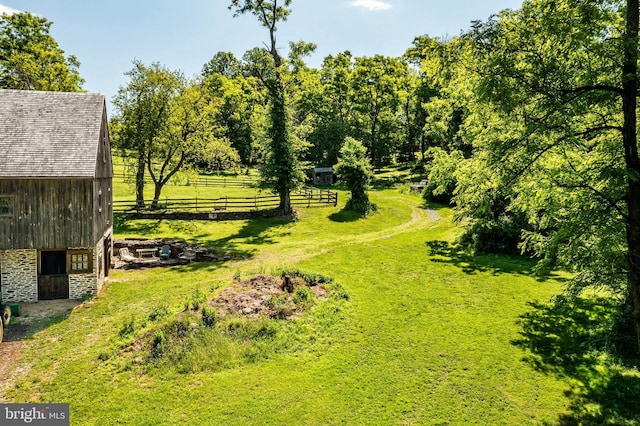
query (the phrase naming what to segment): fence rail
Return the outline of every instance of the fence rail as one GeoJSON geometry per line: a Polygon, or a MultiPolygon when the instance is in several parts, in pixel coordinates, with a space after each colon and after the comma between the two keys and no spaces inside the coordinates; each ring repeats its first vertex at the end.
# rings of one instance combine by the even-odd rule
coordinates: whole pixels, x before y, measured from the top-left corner
{"type": "MultiPolygon", "coordinates": [[[[280,200],[277,195],[256,195],[252,197],[226,197],[212,198],[164,199],[159,201],[158,208],[153,212],[204,212],[227,211],[244,211],[267,210],[279,207],[280,200]]],[[[306,187],[301,190],[291,193],[291,206],[307,207],[330,206],[336,206],[338,199],[336,192],[316,188],[306,187]]],[[[148,207],[139,209],[135,201],[114,201],[112,210],[116,213],[131,213],[149,211],[148,207]]]]}
{"type": "MultiPolygon", "coordinates": [[[[204,187],[235,187],[248,188],[257,187],[260,181],[256,178],[245,176],[240,178],[236,177],[212,176],[200,176],[195,179],[187,179],[186,183],[180,184],[185,186],[204,187]]],[[[125,173],[121,173],[114,176],[121,179],[126,183],[135,183],[135,176],[125,173]]],[[[153,182],[149,177],[145,177],[145,183],[153,184],[153,182]]]]}

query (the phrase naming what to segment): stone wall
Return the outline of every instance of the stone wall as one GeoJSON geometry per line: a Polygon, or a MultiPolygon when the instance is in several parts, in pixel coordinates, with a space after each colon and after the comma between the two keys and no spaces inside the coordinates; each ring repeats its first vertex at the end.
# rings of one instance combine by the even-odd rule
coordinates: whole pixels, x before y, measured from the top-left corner
{"type": "Polygon", "coordinates": [[[88,295],[93,295],[97,294],[97,286],[96,273],[76,274],[69,274],[69,299],[81,299],[88,295]]]}
{"type": "Polygon", "coordinates": [[[38,250],[6,250],[0,252],[0,266],[3,298],[3,302],[34,302],[38,300],[38,278],[37,274],[38,254],[38,250]]]}

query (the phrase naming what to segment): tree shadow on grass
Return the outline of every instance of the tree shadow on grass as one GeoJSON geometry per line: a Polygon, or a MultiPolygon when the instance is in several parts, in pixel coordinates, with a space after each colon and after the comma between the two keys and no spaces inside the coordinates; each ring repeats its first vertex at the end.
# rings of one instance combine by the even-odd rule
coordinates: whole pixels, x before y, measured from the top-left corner
{"type": "Polygon", "coordinates": [[[536,276],[538,280],[543,281],[552,278],[559,280],[563,278],[553,276],[552,273],[541,275],[534,274],[535,261],[522,256],[496,255],[489,254],[485,255],[479,255],[471,254],[458,245],[447,241],[435,240],[425,242],[429,250],[429,260],[441,263],[449,263],[458,267],[464,272],[468,274],[474,274],[480,272],[490,272],[496,275],[506,273],[536,276]]]}
{"type": "MultiPolygon", "coordinates": [[[[275,236],[273,231],[280,231],[276,233],[278,237],[289,235],[290,233],[283,230],[294,221],[292,217],[280,217],[278,218],[260,219],[247,221],[243,227],[235,234],[230,236],[214,240],[209,240],[208,243],[216,247],[225,247],[228,249],[233,249],[242,244],[254,245],[258,246],[276,243],[275,236]]],[[[253,249],[251,252],[254,253],[253,249]]]]}
{"type": "MultiPolygon", "coordinates": [[[[178,221],[167,220],[169,228],[181,236],[163,235],[164,239],[169,240],[184,241],[186,236],[187,242],[192,245],[203,246],[215,252],[222,257],[230,257],[235,260],[250,258],[256,254],[257,250],[239,246],[253,245],[257,246],[275,243],[275,233],[269,231],[288,226],[293,221],[293,217],[285,216],[274,218],[247,220],[244,225],[236,234],[216,239],[209,233],[198,232],[198,227],[194,221],[176,220],[178,221]]],[[[131,220],[121,217],[114,226],[114,232],[138,235],[142,237],[157,232],[163,220],[153,220],[143,219],[131,220]]],[[[276,236],[284,236],[290,233],[280,231],[276,236]]]]}
{"type": "Polygon", "coordinates": [[[328,217],[330,221],[341,223],[345,223],[354,222],[358,220],[362,219],[366,217],[366,215],[352,210],[343,209],[338,212],[333,213],[328,217]]]}
{"type": "Polygon", "coordinates": [[[539,371],[566,379],[571,386],[565,393],[569,401],[569,412],[559,415],[557,425],[597,425],[601,424],[630,425],[640,424],[640,375],[637,370],[640,365],[640,358],[630,354],[629,347],[633,347],[633,338],[618,338],[612,332],[618,307],[611,299],[599,298],[585,298],[569,299],[559,296],[552,303],[544,304],[535,302],[529,304],[532,310],[521,316],[521,337],[511,343],[528,351],[524,359],[539,371]],[[619,349],[612,355],[614,347],[619,349]]]}
{"type": "Polygon", "coordinates": [[[125,215],[114,213],[114,234],[138,234],[142,236],[148,234],[152,233],[157,231],[163,220],[136,220],[130,219],[125,215]]]}

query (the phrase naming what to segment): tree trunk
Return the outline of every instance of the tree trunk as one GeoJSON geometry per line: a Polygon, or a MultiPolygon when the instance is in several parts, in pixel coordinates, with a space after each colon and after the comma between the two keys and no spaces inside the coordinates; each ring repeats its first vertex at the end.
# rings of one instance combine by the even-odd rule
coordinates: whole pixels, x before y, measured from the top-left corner
{"type": "Polygon", "coordinates": [[[272,93],[272,104],[270,113],[271,117],[271,152],[273,156],[274,169],[277,176],[277,185],[276,189],[280,198],[280,209],[286,214],[291,213],[290,192],[293,168],[295,163],[295,154],[289,140],[287,133],[285,93],[281,78],[280,72],[276,71],[275,81],[273,82],[272,93]]]}
{"type": "Polygon", "coordinates": [[[144,209],[145,205],[144,194],[144,181],[146,158],[144,149],[139,148],[138,153],[137,165],[136,176],[136,205],[138,209],[144,209]]]}
{"type": "Polygon", "coordinates": [[[164,183],[160,181],[155,183],[154,194],[154,196],[151,204],[150,207],[151,210],[155,210],[158,208],[159,198],[161,194],[161,191],[164,185],[164,183]]]}
{"type": "Polygon", "coordinates": [[[637,139],[637,116],[638,68],[637,64],[638,54],[639,0],[627,0],[626,23],[626,33],[623,39],[624,56],[623,63],[623,92],[622,96],[624,120],[623,129],[623,143],[625,151],[625,160],[628,171],[628,178],[626,200],[628,215],[626,222],[626,234],[628,249],[628,268],[629,290],[632,307],[633,317],[637,340],[637,350],[640,351],[640,160],[638,156],[637,139]]]}

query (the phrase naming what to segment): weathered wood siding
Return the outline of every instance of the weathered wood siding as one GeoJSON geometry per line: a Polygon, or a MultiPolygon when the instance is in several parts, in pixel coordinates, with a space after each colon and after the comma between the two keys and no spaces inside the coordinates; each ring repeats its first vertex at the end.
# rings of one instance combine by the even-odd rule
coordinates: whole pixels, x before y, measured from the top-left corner
{"type": "MultiPolygon", "coordinates": [[[[12,215],[8,217],[0,216],[0,250],[21,249],[63,249],[75,247],[95,247],[97,230],[94,224],[94,193],[94,180],[87,179],[0,179],[0,194],[11,195],[12,215]]],[[[106,222],[107,212],[102,220],[106,222]]]]}
{"type": "Polygon", "coordinates": [[[94,221],[94,243],[97,243],[113,225],[113,203],[112,184],[113,172],[107,116],[105,107],[103,113],[96,162],[96,167],[93,191],[94,221]]]}
{"type": "Polygon", "coordinates": [[[95,178],[113,178],[113,171],[110,144],[110,138],[108,128],[108,122],[105,108],[103,111],[102,120],[100,131],[100,136],[96,161],[95,178]]]}
{"type": "Polygon", "coordinates": [[[93,233],[94,242],[97,243],[113,225],[113,210],[112,187],[112,178],[101,178],[99,179],[95,179],[93,189],[93,202],[94,210],[93,214],[94,220],[94,235],[93,233]]]}

